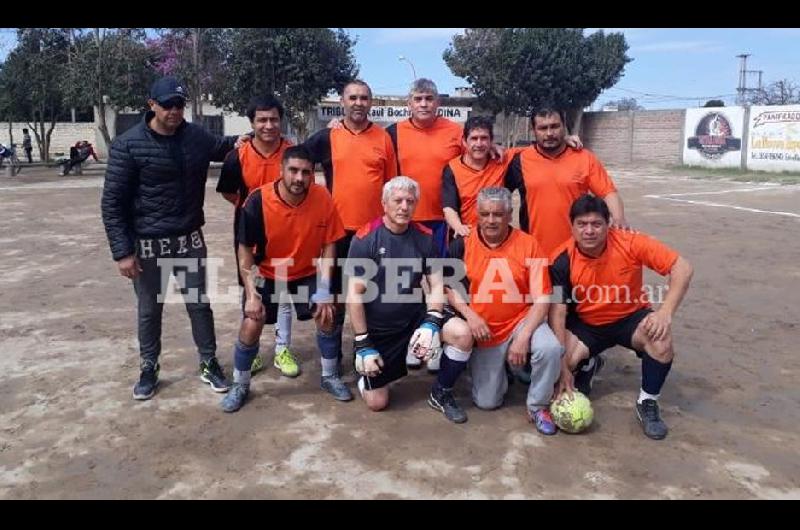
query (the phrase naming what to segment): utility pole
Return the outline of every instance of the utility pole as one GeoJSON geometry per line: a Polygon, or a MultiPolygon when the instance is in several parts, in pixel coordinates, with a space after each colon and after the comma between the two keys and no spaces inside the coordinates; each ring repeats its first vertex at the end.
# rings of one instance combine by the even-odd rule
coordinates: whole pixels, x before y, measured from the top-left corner
{"type": "Polygon", "coordinates": [[[736,101],[737,105],[743,105],[746,99],[745,94],[747,89],[746,86],[746,68],[747,58],[752,54],[740,54],[735,57],[740,58],[739,78],[737,90],[737,97],[736,101]]]}

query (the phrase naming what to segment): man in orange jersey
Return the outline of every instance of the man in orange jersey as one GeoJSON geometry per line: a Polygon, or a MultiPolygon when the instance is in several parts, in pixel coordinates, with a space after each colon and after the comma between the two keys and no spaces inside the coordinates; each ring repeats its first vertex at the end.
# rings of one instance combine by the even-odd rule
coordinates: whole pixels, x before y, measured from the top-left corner
{"type": "MultiPolygon", "coordinates": [[[[278,302],[289,295],[299,320],[315,319],[317,326],[317,341],[322,357],[323,366],[338,363],[337,352],[331,337],[335,311],[330,291],[332,261],[335,257],[335,244],[344,234],[342,223],[330,196],[325,188],[313,183],[313,163],[310,155],[303,146],[288,147],[283,155],[281,180],[259,187],[249,195],[243,206],[239,226],[239,265],[245,284],[245,297],[243,305],[243,318],[234,351],[234,384],[221,405],[224,412],[234,412],[243,406],[248,396],[252,361],[258,353],[260,335],[265,323],[274,324],[277,318],[278,302]],[[317,265],[317,258],[323,258],[317,265]]],[[[322,387],[343,402],[353,397],[338,376],[326,377],[323,372],[322,387]]]]}
{"type": "MultiPolygon", "coordinates": [[[[266,184],[274,182],[281,177],[281,160],[283,153],[292,143],[281,135],[281,124],[284,114],[284,107],[272,94],[253,98],[250,102],[246,113],[253,130],[253,140],[244,143],[228,154],[222,168],[216,191],[234,205],[234,251],[238,251],[237,227],[242,205],[249,194],[254,190],[266,184]]],[[[275,326],[275,353],[273,363],[286,377],[296,377],[300,370],[299,363],[290,350],[291,338],[292,311],[291,304],[281,303],[278,310],[278,319],[275,326]]],[[[263,359],[257,355],[254,359],[252,369],[253,373],[263,369],[263,359]]],[[[237,275],[240,286],[244,284],[237,266],[237,275]]]]}
{"type": "Polygon", "coordinates": [[[566,346],[558,392],[571,391],[576,387],[586,395],[591,389],[591,380],[596,370],[580,370],[573,380],[573,373],[579,366],[608,348],[618,345],[633,349],[642,361],[642,384],[635,411],[647,437],[660,440],[668,434],[668,428],[661,418],[658,403],[659,394],[671,367],[674,356],[671,325],[675,313],[688,288],[693,271],[691,265],[675,251],[648,235],[609,228],[611,216],[606,202],[587,193],[573,203],[569,212],[573,236],[554,252],[550,273],[557,303],[552,305],[550,323],[562,344],[566,346]],[[654,311],[643,287],[643,266],[665,275],[670,274],[668,292],[660,308],[654,311]]]}
{"type": "MultiPolygon", "coordinates": [[[[343,259],[347,256],[352,238],[358,229],[382,215],[381,198],[383,185],[397,174],[397,162],[391,141],[385,130],[368,119],[372,101],[371,88],[362,80],[354,80],[344,85],[341,100],[345,116],[341,127],[324,129],[311,136],[305,143],[314,161],[321,164],[325,176],[326,184],[344,224],[345,236],[337,243],[336,255],[343,259]]],[[[334,270],[332,289],[337,295],[344,293],[341,267],[337,265],[334,270]]],[[[344,305],[338,305],[336,315],[336,326],[333,333],[341,341],[342,326],[344,321],[344,305]]],[[[337,358],[341,359],[341,344],[337,358]]]]}
{"type": "Polygon", "coordinates": [[[508,168],[507,158],[492,158],[490,153],[493,145],[493,119],[484,115],[468,118],[463,129],[463,154],[449,161],[442,172],[442,201],[444,218],[457,237],[467,237],[477,222],[477,194],[483,188],[503,186],[505,174],[508,168]]]}
{"type": "Polygon", "coordinates": [[[519,190],[521,199],[520,222],[521,229],[533,235],[548,255],[571,236],[569,214],[571,203],[581,195],[589,191],[605,200],[610,209],[613,226],[628,228],[628,223],[625,218],[623,204],[614,184],[602,164],[589,149],[576,150],[568,146],[565,139],[564,111],[552,108],[539,108],[532,115],[532,125],[536,143],[514,156],[506,176],[506,186],[512,190],[519,190]]]}
{"type": "Polygon", "coordinates": [[[462,260],[466,275],[462,281],[464,289],[460,291],[457,285],[447,287],[448,301],[458,315],[448,321],[459,323],[459,329],[465,329],[475,348],[465,352],[470,359],[473,403],[481,409],[494,409],[501,406],[508,387],[505,365],[507,360],[512,367],[520,370],[528,361],[532,367],[530,384],[526,401],[528,417],[541,434],[554,435],[557,429],[549,412],[549,405],[560,370],[563,348],[546,322],[549,306],[550,281],[547,272],[547,259],[533,237],[511,226],[512,212],[511,194],[506,188],[492,187],[479,191],[477,201],[478,228],[465,237],[455,239],[450,245],[450,259],[462,260]]]}

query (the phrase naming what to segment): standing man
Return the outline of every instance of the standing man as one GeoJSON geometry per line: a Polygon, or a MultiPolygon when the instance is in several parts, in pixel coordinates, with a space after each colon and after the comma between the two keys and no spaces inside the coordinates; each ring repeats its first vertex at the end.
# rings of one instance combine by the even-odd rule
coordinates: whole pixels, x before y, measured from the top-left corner
{"type": "Polygon", "coordinates": [[[450,246],[450,259],[462,260],[464,269],[463,292],[447,286],[448,302],[459,315],[451,319],[470,329],[471,336],[467,351],[475,344],[471,352],[472,400],[480,408],[489,410],[501,407],[507,389],[506,362],[519,370],[528,362],[531,366],[531,381],[526,400],[528,417],[541,434],[553,435],[558,431],[549,412],[549,405],[560,370],[563,348],[546,322],[549,306],[550,281],[547,272],[547,259],[532,236],[512,227],[512,194],[505,188],[494,187],[480,190],[477,200],[478,225],[467,237],[455,239],[450,246]]]}
{"type": "MultiPolygon", "coordinates": [[[[234,256],[238,251],[238,223],[243,203],[250,193],[263,185],[275,182],[281,178],[281,161],[284,152],[292,143],[281,135],[281,124],[284,114],[284,107],[272,94],[253,98],[250,103],[246,114],[253,130],[253,140],[244,143],[226,157],[216,189],[227,200],[234,205],[234,256]]],[[[286,377],[297,377],[300,372],[299,363],[290,350],[291,338],[291,304],[283,303],[278,306],[278,315],[275,327],[275,353],[273,363],[286,377]]],[[[263,369],[262,356],[256,355],[253,361],[252,373],[263,369]]],[[[237,266],[237,276],[240,285],[244,286],[241,274],[237,266]]]]}
{"type": "Polygon", "coordinates": [[[469,359],[469,330],[455,322],[444,324],[443,305],[444,299],[441,271],[433,271],[431,260],[438,256],[430,229],[411,220],[419,198],[419,185],[409,177],[397,176],[384,186],[382,203],[384,215],[363,227],[353,239],[347,261],[348,272],[355,273],[349,280],[348,302],[355,339],[356,368],[362,375],[357,384],[367,406],[374,411],[381,411],[389,405],[389,384],[407,375],[405,359],[408,354],[426,360],[439,355],[440,334],[447,343],[440,369],[428,399],[429,406],[443,413],[448,420],[458,423],[467,422],[467,416],[454,399],[452,390],[458,377],[464,370],[469,359]],[[424,276],[430,285],[430,294],[424,297],[421,285],[424,276]]]}
{"type": "MultiPolygon", "coordinates": [[[[344,85],[341,100],[345,115],[341,127],[324,129],[311,136],[305,144],[315,162],[322,165],[327,187],[331,194],[345,228],[345,236],[337,242],[336,255],[343,258],[347,255],[353,235],[364,225],[382,215],[381,194],[383,185],[397,174],[397,162],[391,140],[385,130],[368,119],[372,101],[371,88],[362,80],[354,80],[344,85]]],[[[339,377],[338,361],[333,364],[323,360],[323,389],[342,398],[347,388],[339,377]]],[[[337,359],[341,360],[341,340],[344,317],[344,304],[337,306],[336,324],[332,332],[333,340],[339,342],[337,359]]],[[[332,290],[337,294],[344,294],[341,268],[337,264],[333,272],[332,290]]]]}
{"type": "Polygon", "coordinates": [[[660,416],[658,401],[661,389],[670,370],[674,356],[671,325],[674,316],[689,286],[693,271],[691,264],[668,246],[644,234],[609,228],[611,216],[606,201],[587,194],[582,196],[572,204],[569,214],[573,237],[556,250],[550,271],[554,290],[559,298],[552,306],[550,317],[551,326],[566,349],[558,392],[575,388],[586,394],[590,393],[592,377],[596,371],[579,371],[573,376],[580,363],[615,345],[633,349],[641,360],[642,383],[635,409],[645,435],[653,439],[663,439],[669,431],[660,416]],[[667,294],[660,308],[654,311],[643,289],[643,266],[670,277],[667,294]]]}
{"type": "Polygon", "coordinates": [[[420,185],[420,202],[415,211],[414,220],[420,222],[433,231],[434,240],[441,256],[446,255],[447,243],[447,230],[442,205],[442,171],[448,163],[462,153],[462,126],[446,118],[438,116],[440,101],[436,84],[428,78],[415,79],[409,92],[408,105],[411,115],[410,119],[388,126],[387,131],[392,139],[397,154],[399,174],[407,175],[420,185]]]}
{"type": "MultiPolygon", "coordinates": [[[[260,337],[264,324],[275,324],[279,302],[281,296],[290,295],[299,321],[315,318],[317,326],[317,343],[322,356],[322,363],[338,361],[336,343],[331,340],[330,331],[333,326],[335,308],[332,302],[330,286],[336,241],[344,235],[344,228],[330,196],[325,188],[314,183],[314,165],[308,152],[302,145],[286,148],[282,158],[282,177],[278,181],[266,184],[250,194],[243,206],[239,224],[239,266],[245,285],[245,297],[243,305],[243,318],[234,351],[234,385],[220,405],[225,412],[234,412],[243,406],[249,393],[250,373],[254,357],[258,354],[260,337]],[[324,258],[317,267],[317,258],[324,258]]],[[[353,399],[349,392],[333,395],[343,401],[353,399]]]]}
{"type": "Polygon", "coordinates": [[[577,150],[567,145],[563,110],[554,108],[541,108],[533,112],[531,120],[536,143],[515,155],[506,176],[506,186],[512,190],[519,190],[521,199],[520,228],[534,236],[548,256],[561,244],[571,237],[569,210],[574,200],[589,191],[605,201],[611,213],[613,226],[629,228],[624,212],[623,204],[614,184],[602,164],[589,149],[577,150]]]}
{"type": "Polygon", "coordinates": [[[22,144],[29,164],[32,164],[32,141],[31,137],[27,128],[23,128],[22,133],[23,131],[23,142],[22,144]]]}
{"type": "Polygon", "coordinates": [[[492,158],[491,151],[493,144],[493,120],[485,115],[468,118],[463,129],[463,153],[450,161],[444,168],[442,175],[442,189],[441,193],[444,216],[449,226],[458,237],[467,237],[478,220],[476,203],[479,191],[485,188],[502,186],[510,159],[508,150],[503,158],[492,158]]]}
{"type": "Polygon", "coordinates": [[[133,391],[134,399],[145,400],[154,396],[158,380],[163,301],[170,274],[174,274],[187,292],[184,298],[200,360],[200,378],[218,392],[227,392],[228,383],[217,360],[213,315],[206,293],[205,261],[207,250],[203,236],[205,187],[210,160],[221,161],[233,147],[237,137],[215,137],[196,124],[186,122],[183,117],[187,96],[184,86],[174,78],[165,76],[152,85],[148,102],[150,108],[141,123],[116,138],[112,144],[101,203],[102,217],[112,254],[121,275],[132,280],[138,303],[138,335],[140,346],[140,378],[133,391]]]}

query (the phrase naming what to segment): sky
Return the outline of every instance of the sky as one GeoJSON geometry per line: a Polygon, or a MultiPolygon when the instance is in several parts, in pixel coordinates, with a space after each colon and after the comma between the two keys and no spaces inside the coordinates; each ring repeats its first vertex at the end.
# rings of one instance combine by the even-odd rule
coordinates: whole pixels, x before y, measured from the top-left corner
{"type": "MultiPolygon", "coordinates": [[[[647,109],[684,108],[702,105],[707,99],[722,99],[728,105],[734,104],[739,75],[740,60],[735,56],[749,52],[747,70],[762,70],[764,85],[785,78],[800,84],[800,29],[723,29],[719,28],[655,29],[602,28],[607,32],[623,32],[630,47],[627,55],[633,59],[626,67],[623,76],[616,85],[602,94],[591,108],[598,110],[606,101],[632,97],[647,109]]],[[[467,86],[466,81],[452,75],[442,58],[442,54],[456,34],[463,32],[463,28],[345,28],[358,39],[355,49],[356,59],[360,66],[360,77],[369,83],[377,95],[400,95],[405,93],[414,76],[431,78],[436,82],[441,93],[453,94],[456,87],[467,86]],[[408,59],[403,61],[397,59],[401,55],[408,59]]],[[[0,27],[0,61],[13,47],[15,39],[13,30],[0,27]]],[[[748,87],[757,86],[757,74],[749,74],[748,87]]],[[[586,33],[598,30],[590,27],[586,33]]]]}
{"type": "MultiPolygon", "coordinates": [[[[623,32],[629,45],[628,56],[634,60],[627,64],[623,76],[615,86],[601,94],[592,109],[599,109],[605,101],[634,97],[640,105],[648,109],[682,108],[699,106],[709,99],[722,99],[728,105],[734,105],[739,76],[740,60],[736,56],[743,53],[750,53],[747,64],[747,70],[762,70],[764,85],[784,78],[800,83],[800,29],[642,29],[602,28],[607,32],[623,32]]],[[[418,77],[428,77],[436,82],[440,92],[453,94],[455,87],[468,85],[465,80],[453,76],[441,57],[455,34],[463,32],[463,28],[375,28],[371,29],[346,29],[358,39],[355,49],[361,77],[370,84],[376,94],[404,94],[413,78],[411,62],[418,77]],[[399,61],[399,55],[406,57],[409,61],[399,61]]],[[[757,87],[757,74],[749,74],[747,87],[757,87]]],[[[590,27],[587,33],[598,30],[590,27]]]]}

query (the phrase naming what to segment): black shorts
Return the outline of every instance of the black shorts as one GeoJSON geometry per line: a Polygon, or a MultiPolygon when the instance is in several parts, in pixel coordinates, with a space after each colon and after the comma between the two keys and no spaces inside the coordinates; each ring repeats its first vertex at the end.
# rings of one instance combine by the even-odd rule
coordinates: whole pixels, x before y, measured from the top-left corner
{"type": "Polygon", "coordinates": [[[370,330],[369,336],[375,348],[380,354],[384,364],[381,373],[375,377],[365,377],[365,390],[372,390],[380,388],[407,375],[406,360],[408,345],[413,334],[423,321],[424,314],[417,320],[412,320],[409,325],[396,331],[376,333],[370,330]]]}
{"type": "Polygon", "coordinates": [[[652,310],[651,308],[643,308],[615,322],[603,325],[591,325],[582,321],[575,312],[568,314],[566,322],[566,329],[573,333],[581,342],[589,348],[590,356],[595,356],[607,349],[617,345],[634,350],[640,358],[643,352],[636,350],[632,344],[632,338],[639,324],[652,310]]]}
{"type": "MultiPolygon", "coordinates": [[[[291,296],[297,319],[301,321],[306,321],[312,319],[315,306],[310,299],[312,295],[316,292],[317,284],[317,279],[316,275],[306,277],[288,281],[288,294],[291,296]],[[298,293],[298,288],[302,287],[305,292],[298,293]]],[[[264,284],[256,289],[262,298],[262,303],[265,309],[265,324],[275,324],[277,320],[277,315],[279,302],[273,301],[272,296],[275,292],[276,288],[276,284],[274,280],[267,278],[263,278],[264,284]]],[[[242,308],[244,311],[245,297],[243,294],[242,301],[242,308]]]]}

